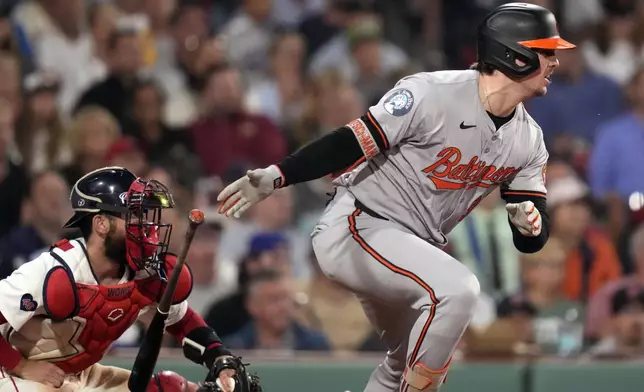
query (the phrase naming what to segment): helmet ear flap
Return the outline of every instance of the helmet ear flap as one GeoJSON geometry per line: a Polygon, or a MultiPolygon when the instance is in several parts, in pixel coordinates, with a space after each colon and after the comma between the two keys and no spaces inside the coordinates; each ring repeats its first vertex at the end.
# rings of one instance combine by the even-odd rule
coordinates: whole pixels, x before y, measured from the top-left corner
{"type": "Polygon", "coordinates": [[[493,34],[481,33],[479,41],[478,57],[480,61],[490,64],[511,78],[521,78],[529,75],[539,69],[540,65],[538,54],[530,49],[523,46],[504,37],[499,34],[493,34]]]}

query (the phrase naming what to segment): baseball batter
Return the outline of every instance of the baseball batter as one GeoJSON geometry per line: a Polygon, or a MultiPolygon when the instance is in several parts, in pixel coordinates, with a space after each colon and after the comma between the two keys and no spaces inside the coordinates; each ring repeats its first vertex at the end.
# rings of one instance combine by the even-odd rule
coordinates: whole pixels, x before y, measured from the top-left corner
{"type": "Polygon", "coordinates": [[[550,75],[559,64],[554,51],[576,47],[559,36],[553,14],[545,8],[529,4],[513,3],[501,6],[488,15],[479,28],[478,61],[470,70],[420,73],[404,78],[362,117],[304,147],[276,165],[251,171],[222,191],[220,212],[236,218],[278,188],[318,178],[346,167],[352,168],[335,180],[336,193],[313,232],[313,246],[321,268],[328,277],[352,290],[361,300],[366,313],[389,349],[385,359],[373,373],[365,389],[369,392],[406,391],[437,391],[444,381],[453,351],[470,321],[480,289],[477,279],[467,268],[442,250],[447,243],[446,236],[489,193],[499,185],[506,204],[515,247],[521,252],[532,253],[542,248],[549,236],[544,177],[548,157],[541,130],[522,105],[523,100],[546,94],[550,75]]]}
{"type": "MultiPolygon", "coordinates": [[[[174,207],[172,196],[166,187],[154,180],[142,180],[123,168],[108,167],[87,174],[75,184],[70,197],[75,214],[64,227],[78,227],[83,234],[77,238],[61,240],[36,259],[23,265],[0,284],[0,392],[101,391],[128,391],[129,371],[98,364],[110,346],[141,316],[154,314],[165,284],[159,276],[169,276],[177,258],[167,252],[171,226],[160,221],[162,209],[174,207]]],[[[192,288],[192,274],[184,264],[167,323],[167,331],[183,342],[184,352],[188,359],[211,368],[220,360],[231,356],[215,333],[188,305],[186,300],[192,288]]],[[[162,372],[154,377],[147,391],[183,392],[197,390],[197,386],[170,372],[162,372]]],[[[226,392],[233,392],[229,382],[235,371],[227,370],[219,375],[226,392]]]]}

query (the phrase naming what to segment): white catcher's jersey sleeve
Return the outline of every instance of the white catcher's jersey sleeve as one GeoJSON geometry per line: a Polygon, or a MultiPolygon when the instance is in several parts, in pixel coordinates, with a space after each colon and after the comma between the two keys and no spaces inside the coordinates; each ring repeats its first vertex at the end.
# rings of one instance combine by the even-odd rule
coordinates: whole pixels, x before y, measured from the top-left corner
{"type": "Polygon", "coordinates": [[[533,149],[534,153],[524,168],[520,170],[514,178],[508,183],[503,186],[502,191],[504,195],[537,196],[545,197],[547,192],[545,185],[545,181],[546,169],[549,156],[544,142],[543,135],[540,128],[535,125],[536,129],[534,133],[533,149]]]}
{"type": "Polygon", "coordinates": [[[46,313],[43,304],[43,291],[44,281],[48,271],[56,264],[55,260],[47,253],[43,253],[37,258],[21,266],[8,277],[0,282],[0,311],[11,327],[18,330],[35,315],[42,315],[46,313]]]}
{"type": "Polygon", "coordinates": [[[432,120],[432,114],[436,103],[432,102],[430,82],[427,76],[420,73],[404,77],[389,91],[384,95],[376,105],[371,106],[366,114],[361,118],[353,121],[347,125],[354,133],[361,146],[365,157],[369,159],[409,138],[422,127],[423,123],[432,120]]]}

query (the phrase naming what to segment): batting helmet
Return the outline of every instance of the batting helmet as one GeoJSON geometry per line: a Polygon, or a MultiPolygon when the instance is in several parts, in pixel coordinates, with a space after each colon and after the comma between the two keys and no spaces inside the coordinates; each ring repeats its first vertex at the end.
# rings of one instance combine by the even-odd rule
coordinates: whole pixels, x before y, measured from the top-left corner
{"type": "Polygon", "coordinates": [[[498,7],[489,14],[480,25],[478,29],[478,62],[492,66],[510,77],[518,78],[526,76],[539,69],[540,64],[537,50],[550,50],[573,49],[575,45],[561,38],[559,34],[555,17],[548,9],[536,5],[523,3],[508,3],[498,7]]]}

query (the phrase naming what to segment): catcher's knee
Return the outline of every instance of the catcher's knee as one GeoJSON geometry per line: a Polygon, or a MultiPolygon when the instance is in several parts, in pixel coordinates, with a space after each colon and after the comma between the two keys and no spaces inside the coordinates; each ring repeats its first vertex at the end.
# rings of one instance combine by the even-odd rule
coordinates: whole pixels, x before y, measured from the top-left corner
{"type": "Polygon", "coordinates": [[[191,392],[196,391],[196,387],[182,376],[175,372],[166,370],[155,374],[151,380],[146,392],[191,392]]]}
{"type": "Polygon", "coordinates": [[[420,391],[429,392],[438,391],[440,387],[447,380],[447,373],[451,360],[440,370],[431,370],[420,363],[415,364],[412,368],[406,368],[403,377],[404,382],[409,385],[408,392],[415,392],[420,391]]]}

